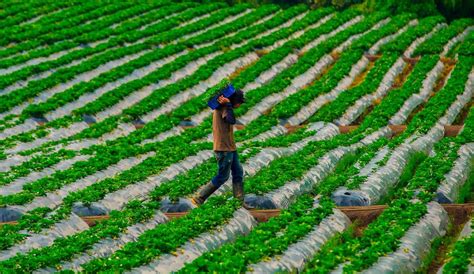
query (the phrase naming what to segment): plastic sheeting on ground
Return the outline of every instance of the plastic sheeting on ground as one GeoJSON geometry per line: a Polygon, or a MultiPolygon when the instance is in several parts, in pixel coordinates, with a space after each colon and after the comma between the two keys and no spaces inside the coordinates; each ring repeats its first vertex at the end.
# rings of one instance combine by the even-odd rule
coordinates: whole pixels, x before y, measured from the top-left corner
{"type": "Polygon", "coordinates": [[[445,175],[445,179],[441,183],[437,190],[435,200],[440,203],[454,203],[457,199],[461,188],[464,184],[468,178],[469,173],[472,168],[472,160],[474,156],[474,143],[462,145],[458,152],[459,156],[454,164],[454,166],[449,173],[445,175]]]}
{"type": "Polygon", "coordinates": [[[435,202],[431,202],[427,205],[428,209],[427,214],[416,224],[410,228],[400,240],[399,248],[395,252],[379,258],[377,262],[363,273],[372,273],[376,274],[381,273],[415,273],[423,263],[424,256],[430,252],[431,248],[431,244],[436,238],[444,236],[449,222],[449,218],[447,213],[441,205],[435,202]]]}
{"type": "Polygon", "coordinates": [[[241,208],[234,212],[233,217],[225,224],[209,232],[203,233],[196,238],[189,241],[178,249],[178,255],[169,254],[165,254],[148,264],[131,270],[132,273],[169,273],[177,271],[183,267],[187,263],[189,263],[203,254],[203,253],[211,251],[219,247],[228,242],[235,240],[238,236],[248,234],[254,226],[256,226],[257,222],[247,210],[241,208]]]}
{"type": "Polygon", "coordinates": [[[322,220],[320,224],[316,225],[312,231],[299,241],[289,246],[287,250],[280,255],[272,257],[271,259],[248,266],[248,269],[253,269],[249,272],[260,273],[299,272],[303,270],[305,264],[314,257],[314,256],[328,240],[337,234],[342,232],[348,228],[351,223],[347,216],[338,209],[334,209],[333,214],[322,220]]]}

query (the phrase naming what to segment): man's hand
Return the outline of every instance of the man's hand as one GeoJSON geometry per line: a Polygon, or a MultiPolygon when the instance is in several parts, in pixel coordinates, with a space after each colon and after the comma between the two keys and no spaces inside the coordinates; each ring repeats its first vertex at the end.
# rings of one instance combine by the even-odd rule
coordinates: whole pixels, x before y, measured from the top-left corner
{"type": "Polygon", "coordinates": [[[217,100],[221,105],[226,105],[224,104],[230,103],[230,100],[222,95],[220,96],[219,96],[217,100]]]}

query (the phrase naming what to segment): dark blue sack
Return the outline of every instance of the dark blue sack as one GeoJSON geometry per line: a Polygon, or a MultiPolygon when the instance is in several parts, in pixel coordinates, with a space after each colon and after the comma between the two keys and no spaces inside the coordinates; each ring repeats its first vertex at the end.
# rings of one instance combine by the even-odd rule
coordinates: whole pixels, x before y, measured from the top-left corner
{"type": "Polygon", "coordinates": [[[234,94],[235,92],[235,88],[231,85],[233,84],[228,84],[220,93],[214,96],[208,101],[208,105],[211,109],[215,110],[216,109],[220,106],[220,104],[217,99],[222,95],[227,98],[228,98],[234,94]]]}

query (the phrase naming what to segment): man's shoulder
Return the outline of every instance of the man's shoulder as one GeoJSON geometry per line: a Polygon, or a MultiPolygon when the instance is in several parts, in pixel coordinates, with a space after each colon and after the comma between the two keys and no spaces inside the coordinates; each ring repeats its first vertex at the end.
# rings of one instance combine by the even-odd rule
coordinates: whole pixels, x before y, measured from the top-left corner
{"type": "Polygon", "coordinates": [[[214,112],[220,113],[219,112],[221,113],[228,108],[225,107],[227,106],[221,106],[219,107],[215,109],[214,108],[214,112]]]}

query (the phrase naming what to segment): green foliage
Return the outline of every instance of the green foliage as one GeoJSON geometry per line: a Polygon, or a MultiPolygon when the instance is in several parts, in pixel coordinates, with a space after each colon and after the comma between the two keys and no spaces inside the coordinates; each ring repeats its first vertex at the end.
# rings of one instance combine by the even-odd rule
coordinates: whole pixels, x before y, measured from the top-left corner
{"type": "MultiPolygon", "coordinates": [[[[327,7],[333,7],[340,10],[350,7],[353,7],[361,11],[369,13],[376,11],[387,11],[393,14],[398,14],[407,12],[416,14],[421,17],[436,15],[442,15],[450,21],[459,18],[470,18],[474,17],[474,1],[468,0],[225,0],[228,4],[249,3],[255,6],[272,3],[277,4],[283,7],[287,7],[295,4],[304,3],[309,5],[314,8],[327,7]]],[[[205,3],[215,2],[217,0],[200,0],[200,2],[205,3]]]]}
{"type": "Polygon", "coordinates": [[[464,184],[462,188],[460,189],[458,198],[457,203],[461,203],[474,202],[474,159],[472,160],[471,161],[471,169],[466,182],[464,184]]]}
{"type": "Polygon", "coordinates": [[[403,191],[403,189],[413,177],[418,167],[428,156],[422,152],[416,152],[410,156],[404,169],[403,170],[399,180],[395,188],[391,189],[387,195],[378,204],[385,204],[394,199],[399,197],[403,191]]]}
{"type": "Polygon", "coordinates": [[[387,11],[393,14],[408,12],[414,13],[422,17],[433,15],[437,15],[439,14],[436,8],[435,0],[385,0],[383,1],[376,1],[375,5],[375,9],[381,11],[387,11]]]}
{"type": "Polygon", "coordinates": [[[362,237],[350,239],[343,244],[335,247],[327,252],[322,252],[316,255],[306,270],[306,272],[313,273],[327,273],[334,269],[337,265],[346,261],[351,261],[344,266],[344,271],[349,273],[358,272],[370,266],[377,261],[380,256],[383,256],[397,249],[400,239],[409,228],[419,220],[427,211],[426,205],[419,203],[412,203],[408,200],[400,199],[391,204],[381,215],[364,230],[362,237]]]}
{"type": "Polygon", "coordinates": [[[470,0],[435,0],[438,11],[450,20],[457,18],[474,18],[474,1],[470,0]]]}
{"type": "MultiPolygon", "coordinates": [[[[450,258],[448,262],[443,269],[443,273],[449,273],[447,274],[456,273],[468,273],[468,267],[472,262],[472,257],[474,254],[474,248],[472,248],[474,245],[474,236],[472,233],[471,235],[459,241],[457,241],[451,253],[449,254],[450,258]]],[[[474,222],[472,222],[472,228],[474,228],[474,222]]]]}
{"type": "Polygon", "coordinates": [[[224,268],[226,273],[241,273],[246,272],[248,265],[274,256],[283,253],[289,245],[296,242],[312,230],[314,226],[318,224],[325,218],[332,213],[334,205],[328,198],[321,200],[319,206],[313,207],[313,199],[308,195],[303,195],[293,204],[287,210],[283,210],[279,216],[271,219],[267,222],[259,225],[254,229],[247,236],[238,238],[235,242],[227,244],[215,250],[204,254],[181,270],[180,273],[196,273],[207,272],[216,273],[221,272],[224,268]]]}

